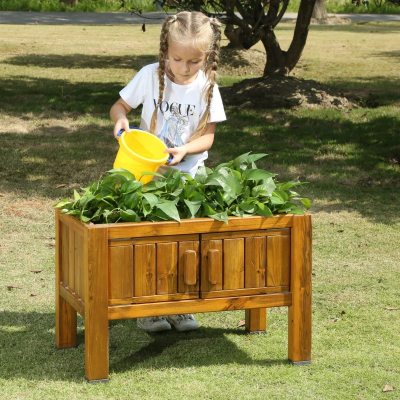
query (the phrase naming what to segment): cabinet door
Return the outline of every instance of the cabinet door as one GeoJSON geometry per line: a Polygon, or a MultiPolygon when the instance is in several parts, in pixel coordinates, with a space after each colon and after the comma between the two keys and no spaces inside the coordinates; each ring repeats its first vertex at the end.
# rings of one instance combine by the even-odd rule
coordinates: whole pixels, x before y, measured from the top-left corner
{"type": "Polygon", "coordinates": [[[202,235],[201,246],[201,298],[207,298],[247,295],[253,295],[288,291],[290,279],[290,229],[278,229],[207,234],[202,235]]]}
{"type": "Polygon", "coordinates": [[[199,298],[199,244],[198,235],[183,235],[160,238],[148,238],[111,242],[109,254],[109,305],[164,301],[199,298]]]}

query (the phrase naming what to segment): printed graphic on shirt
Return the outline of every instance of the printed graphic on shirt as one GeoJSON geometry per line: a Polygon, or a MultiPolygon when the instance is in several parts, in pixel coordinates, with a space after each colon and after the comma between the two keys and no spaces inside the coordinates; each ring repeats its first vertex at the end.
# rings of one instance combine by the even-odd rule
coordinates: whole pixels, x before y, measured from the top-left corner
{"type": "Polygon", "coordinates": [[[172,104],[170,107],[170,116],[164,119],[164,123],[161,131],[159,135],[159,139],[160,139],[170,148],[178,147],[184,144],[182,137],[185,131],[185,127],[187,127],[189,123],[189,119],[188,115],[182,115],[177,104],[172,104]]]}

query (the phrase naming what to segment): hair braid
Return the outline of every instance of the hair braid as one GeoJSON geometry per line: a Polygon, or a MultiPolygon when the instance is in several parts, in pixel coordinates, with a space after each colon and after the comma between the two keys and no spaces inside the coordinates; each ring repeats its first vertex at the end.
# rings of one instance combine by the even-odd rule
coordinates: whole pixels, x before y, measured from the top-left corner
{"type": "Polygon", "coordinates": [[[221,23],[216,19],[214,18],[210,20],[210,23],[214,33],[214,38],[208,58],[209,64],[205,69],[204,72],[206,76],[209,83],[206,89],[205,97],[207,106],[205,111],[199,122],[197,129],[189,139],[188,141],[190,142],[202,136],[206,129],[210,115],[210,108],[213,96],[213,92],[216,81],[218,65],[220,60],[219,59],[220,44],[221,36],[221,23]]]}
{"type": "Polygon", "coordinates": [[[174,16],[169,16],[164,22],[162,26],[160,37],[159,60],[158,76],[159,78],[159,95],[156,106],[151,119],[150,128],[150,133],[156,134],[158,110],[163,99],[165,84],[164,76],[165,74],[165,62],[167,57],[168,45],[168,36],[170,27],[172,23],[176,21],[176,17],[175,19],[174,16]]]}

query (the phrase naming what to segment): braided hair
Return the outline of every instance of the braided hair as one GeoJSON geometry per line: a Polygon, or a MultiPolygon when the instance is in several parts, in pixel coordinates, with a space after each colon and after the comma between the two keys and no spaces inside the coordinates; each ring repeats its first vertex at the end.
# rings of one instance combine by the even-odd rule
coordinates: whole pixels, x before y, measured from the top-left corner
{"type": "Polygon", "coordinates": [[[210,115],[210,108],[213,95],[214,86],[216,82],[217,70],[219,62],[219,55],[221,35],[221,24],[216,18],[210,18],[199,12],[189,12],[185,11],[172,16],[167,17],[162,26],[160,37],[159,62],[158,74],[159,78],[159,95],[156,107],[153,113],[150,125],[150,131],[155,135],[157,124],[157,120],[158,110],[162,102],[165,86],[166,61],[168,53],[168,48],[171,43],[178,43],[182,45],[195,46],[204,51],[207,59],[204,71],[207,81],[205,88],[204,95],[207,105],[205,110],[193,135],[189,138],[189,142],[194,140],[203,135],[206,129],[210,115]]]}

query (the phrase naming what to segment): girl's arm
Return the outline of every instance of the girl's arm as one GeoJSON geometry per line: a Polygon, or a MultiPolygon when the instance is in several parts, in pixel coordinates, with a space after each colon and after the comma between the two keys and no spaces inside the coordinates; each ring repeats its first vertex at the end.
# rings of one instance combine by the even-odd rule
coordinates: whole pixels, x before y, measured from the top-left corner
{"type": "Polygon", "coordinates": [[[172,166],[178,164],[183,158],[187,154],[195,154],[203,152],[210,149],[213,143],[216,123],[214,122],[208,124],[205,133],[200,137],[184,145],[175,148],[171,148],[164,150],[165,153],[169,153],[173,155],[173,160],[168,164],[172,166]]]}
{"type": "Polygon", "coordinates": [[[114,132],[114,137],[119,141],[118,132],[122,129],[128,132],[130,131],[129,126],[129,122],[126,116],[132,109],[121,97],[112,107],[110,111],[110,116],[112,120],[115,124],[113,132],[114,132]]]}

